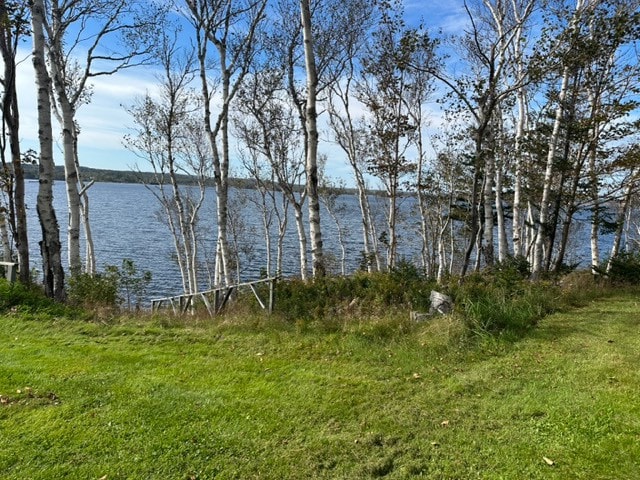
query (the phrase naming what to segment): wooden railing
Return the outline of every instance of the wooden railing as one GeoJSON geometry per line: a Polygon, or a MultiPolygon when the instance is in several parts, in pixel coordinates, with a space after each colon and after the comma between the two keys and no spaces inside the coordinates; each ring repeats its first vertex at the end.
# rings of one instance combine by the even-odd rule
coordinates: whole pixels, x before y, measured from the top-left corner
{"type": "Polygon", "coordinates": [[[182,314],[195,308],[195,302],[200,299],[211,317],[220,314],[225,307],[229,299],[234,291],[244,287],[250,288],[262,309],[267,311],[271,314],[275,304],[275,287],[277,278],[273,277],[255,281],[211,289],[206,291],[156,299],[152,299],[152,311],[155,312],[166,305],[171,307],[175,315],[182,314]],[[257,291],[256,286],[264,283],[269,283],[268,299],[263,300],[257,291]]]}

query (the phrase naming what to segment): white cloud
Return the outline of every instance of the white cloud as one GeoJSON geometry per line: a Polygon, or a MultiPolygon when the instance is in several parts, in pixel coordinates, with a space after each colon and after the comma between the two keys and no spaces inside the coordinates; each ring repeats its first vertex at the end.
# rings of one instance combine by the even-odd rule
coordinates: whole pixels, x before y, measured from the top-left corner
{"type": "MultiPolygon", "coordinates": [[[[127,170],[135,160],[132,156],[122,145],[122,139],[132,121],[124,107],[133,104],[136,98],[156,89],[156,81],[151,72],[140,69],[134,71],[126,71],[110,76],[101,76],[91,79],[93,93],[91,102],[80,107],[77,113],[77,119],[81,129],[79,140],[79,151],[82,165],[89,167],[127,170]]],[[[28,51],[20,51],[19,58],[26,58],[19,65],[17,71],[17,83],[21,121],[20,130],[23,149],[32,148],[37,150],[38,135],[37,116],[36,89],[33,68],[28,51]]],[[[54,151],[57,163],[61,163],[59,145],[54,151]]],[[[58,133],[58,126],[54,119],[54,139],[58,133]]]]}
{"type": "Polygon", "coordinates": [[[431,30],[440,30],[446,34],[453,34],[461,32],[468,24],[469,20],[462,1],[458,0],[405,0],[404,4],[405,10],[405,17],[410,24],[416,25],[420,22],[424,22],[425,26],[431,30]]]}

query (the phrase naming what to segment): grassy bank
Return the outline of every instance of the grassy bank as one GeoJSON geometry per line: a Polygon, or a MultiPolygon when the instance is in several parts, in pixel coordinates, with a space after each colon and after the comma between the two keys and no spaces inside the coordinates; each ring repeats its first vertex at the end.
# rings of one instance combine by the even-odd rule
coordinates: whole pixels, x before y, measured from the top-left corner
{"type": "Polygon", "coordinates": [[[620,294],[574,311],[548,316],[519,341],[506,340],[497,335],[467,343],[458,322],[444,317],[418,327],[392,316],[344,326],[336,333],[308,325],[255,323],[251,325],[171,324],[168,320],[124,319],[111,324],[68,320],[51,315],[37,320],[19,312],[0,317],[0,479],[162,479],[261,478],[267,479],[348,478],[546,478],[633,479],[640,470],[640,372],[640,306],[637,294],[620,294]]]}

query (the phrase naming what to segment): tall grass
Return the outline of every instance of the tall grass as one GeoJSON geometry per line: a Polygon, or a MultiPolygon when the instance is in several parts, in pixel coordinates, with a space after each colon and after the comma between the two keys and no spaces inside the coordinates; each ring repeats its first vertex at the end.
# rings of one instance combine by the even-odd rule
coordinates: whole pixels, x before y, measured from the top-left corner
{"type": "MultiPolygon", "coordinates": [[[[275,311],[267,318],[250,292],[241,292],[216,323],[236,324],[255,329],[266,328],[308,330],[331,332],[351,332],[358,329],[383,337],[410,330],[409,312],[414,310],[426,312],[430,306],[430,291],[437,290],[450,295],[454,302],[453,317],[464,325],[466,335],[494,335],[508,331],[521,335],[536,325],[539,320],[550,313],[581,305],[592,299],[608,294],[611,290],[609,282],[595,279],[589,272],[575,272],[561,278],[539,282],[530,281],[525,263],[516,259],[497,265],[493,269],[467,276],[463,279],[451,278],[446,285],[438,285],[408,262],[402,262],[390,273],[374,273],[358,272],[349,277],[329,276],[308,281],[284,280],[277,283],[275,311]]],[[[77,277],[72,280],[69,297],[76,304],[88,309],[95,318],[111,320],[117,316],[117,284],[113,276],[99,275],[91,278],[77,277]],[[99,309],[100,302],[105,302],[109,308],[99,309]]],[[[79,315],[45,298],[38,289],[0,281],[0,311],[16,311],[47,316],[79,315]]],[[[188,317],[187,322],[211,321],[202,308],[196,315],[188,317]]],[[[160,315],[164,323],[181,322],[166,315],[160,315]]],[[[267,293],[265,285],[261,287],[263,296],[267,293]]]]}

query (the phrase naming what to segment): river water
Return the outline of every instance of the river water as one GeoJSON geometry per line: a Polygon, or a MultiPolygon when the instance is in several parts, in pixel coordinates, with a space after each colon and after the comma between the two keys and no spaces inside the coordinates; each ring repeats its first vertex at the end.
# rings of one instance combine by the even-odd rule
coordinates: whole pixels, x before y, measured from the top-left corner
{"type": "MultiPolygon", "coordinates": [[[[90,188],[90,217],[99,271],[107,265],[120,265],[123,258],[131,259],[140,271],[150,271],[153,279],[147,292],[151,298],[181,294],[180,274],[175,261],[172,239],[167,226],[160,221],[158,201],[143,184],[97,183],[90,188]]],[[[244,227],[238,236],[241,253],[240,276],[243,281],[258,279],[266,264],[266,251],[260,210],[248,198],[257,193],[250,190],[231,190],[237,215],[244,227]]],[[[341,209],[340,218],[344,227],[347,271],[352,272],[358,268],[361,258],[362,234],[359,210],[356,197],[351,195],[342,195],[336,200],[341,209]]],[[[414,201],[407,197],[401,202],[400,257],[419,263],[420,237],[418,231],[418,218],[414,211],[414,201]]],[[[28,181],[26,193],[28,207],[29,231],[32,269],[42,270],[38,244],[41,235],[36,209],[37,181],[28,181]]],[[[215,233],[215,192],[208,188],[206,203],[201,214],[203,257],[213,257],[215,233]]],[[[284,245],[283,276],[299,276],[298,242],[293,216],[290,210],[287,236],[284,245]]],[[[324,209],[321,213],[323,239],[325,252],[335,259],[334,270],[339,268],[340,251],[336,226],[324,209]]],[[[54,204],[60,225],[64,260],[66,263],[66,195],[63,181],[54,184],[54,204]]],[[[572,262],[588,259],[588,231],[584,227],[574,241],[572,262]]],[[[384,199],[372,197],[374,208],[379,213],[377,220],[380,225],[384,225],[384,199]]],[[[201,290],[209,287],[203,275],[201,290]]],[[[604,245],[610,245],[609,238],[604,238],[604,245]]]]}

